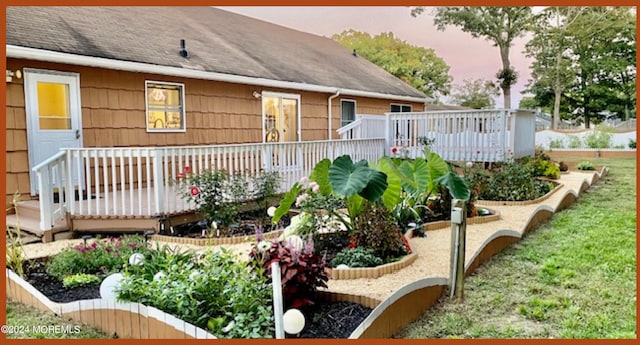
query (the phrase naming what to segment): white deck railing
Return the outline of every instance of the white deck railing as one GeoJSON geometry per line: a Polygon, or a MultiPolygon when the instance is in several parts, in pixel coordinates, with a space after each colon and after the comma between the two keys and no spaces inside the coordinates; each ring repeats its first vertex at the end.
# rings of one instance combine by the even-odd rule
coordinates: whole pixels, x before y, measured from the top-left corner
{"type": "Polygon", "coordinates": [[[382,136],[386,138],[385,151],[389,155],[393,146],[397,147],[399,154],[414,158],[424,153],[421,138],[434,140],[430,148],[448,161],[472,161],[491,162],[500,161],[511,157],[515,158],[534,154],[535,118],[533,111],[510,111],[497,109],[497,110],[439,111],[403,113],[388,113],[384,116],[360,116],[356,121],[337,130],[343,139],[374,138],[382,136]]]}
{"type": "Polygon", "coordinates": [[[344,154],[350,154],[354,160],[376,160],[384,154],[384,139],[369,139],[228,145],[165,147],[68,148],[34,168],[38,178],[38,188],[40,195],[41,229],[46,230],[53,226],[55,216],[64,216],[66,212],[75,217],[153,217],[183,212],[193,209],[192,205],[182,199],[181,192],[174,182],[187,165],[195,173],[207,169],[224,170],[231,173],[247,176],[264,171],[278,171],[282,181],[280,191],[288,190],[294,183],[304,176],[308,176],[316,163],[325,158],[333,159],[344,154]],[[53,194],[57,191],[59,195],[59,203],[55,204],[53,194]]]}
{"type": "Polygon", "coordinates": [[[338,129],[337,131],[341,139],[346,140],[364,138],[384,138],[386,134],[385,129],[385,116],[381,115],[370,115],[358,114],[355,121],[345,126],[338,129]]]}

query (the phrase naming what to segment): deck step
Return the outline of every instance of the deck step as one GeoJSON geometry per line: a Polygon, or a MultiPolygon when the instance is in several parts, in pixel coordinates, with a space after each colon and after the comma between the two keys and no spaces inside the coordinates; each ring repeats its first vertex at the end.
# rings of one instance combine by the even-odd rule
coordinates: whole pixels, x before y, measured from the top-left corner
{"type": "Polygon", "coordinates": [[[41,238],[43,242],[49,242],[54,240],[55,234],[70,230],[64,219],[57,220],[53,228],[46,230],[40,230],[40,221],[38,218],[28,217],[21,215],[12,214],[6,216],[6,224],[8,229],[19,229],[25,236],[30,235],[41,238]]]}
{"type": "Polygon", "coordinates": [[[25,201],[21,201],[15,205],[16,213],[22,218],[40,219],[40,212],[39,201],[35,200],[29,200],[25,201]]]}

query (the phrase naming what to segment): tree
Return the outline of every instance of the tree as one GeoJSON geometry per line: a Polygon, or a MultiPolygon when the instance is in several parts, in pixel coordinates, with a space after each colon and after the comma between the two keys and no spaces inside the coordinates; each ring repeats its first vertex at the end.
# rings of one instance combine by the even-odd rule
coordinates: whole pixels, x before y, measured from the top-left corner
{"type": "Polygon", "coordinates": [[[395,37],[393,33],[382,33],[373,37],[367,33],[352,30],[348,30],[332,36],[334,40],[397,77],[436,100],[440,95],[448,95],[450,91],[452,78],[449,73],[450,68],[443,59],[436,55],[433,49],[415,46],[395,37]]]}
{"type": "Polygon", "coordinates": [[[493,97],[501,95],[498,87],[491,81],[480,79],[473,79],[471,80],[464,80],[463,85],[454,87],[454,91],[452,95],[451,103],[476,109],[486,108],[494,106],[495,102],[493,97]]]}
{"type": "MultiPolygon", "coordinates": [[[[511,65],[509,56],[510,48],[515,38],[523,36],[529,27],[532,16],[532,11],[530,7],[464,6],[466,7],[436,7],[434,22],[439,30],[444,31],[447,26],[451,25],[460,27],[462,31],[469,33],[475,38],[483,38],[491,42],[499,48],[502,68],[496,75],[504,96],[504,108],[511,108],[511,86],[516,83],[518,76],[517,72],[511,65]]],[[[412,10],[412,15],[416,16],[424,11],[424,7],[417,7],[412,10]]]]}
{"type": "Polygon", "coordinates": [[[605,115],[613,115],[627,119],[636,107],[636,42],[635,38],[636,26],[635,12],[627,7],[599,7],[547,8],[546,15],[551,21],[539,20],[534,31],[534,37],[527,45],[526,53],[535,58],[532,68],[532,80],[528,83],[529,91],[535,93],[535,98],[543,107],[553,103],[554,114],[560,115],[560,111],[566,111],[566,116],[578,122],[584,122],[587,128],[593,120],[597,122],[603,119],[605,115]]]}
{"type": "Polygon", "coordinates": [[[534,97],[523,97],[520,101],[518,107],[518,109],[535,109],[538,107],[538,103],[534,97]]]}
{"type": "Polygon", "coordinates": [[[525,46],[525,56],[536,58],[531,65],[531,78],[526,86],[530,88],[534,85],[539,94],[543,90],[548,93],[553,92],[553,107],[551,129],[557,129],[560,119],[560,103],[563,92],[575,77],[575,72],[568,49],[567,35],[568,25],[574,21],[578,14],[583,11],[584,7],[548,7],[534,17],[532,28],[534,36],[525,46]]]}

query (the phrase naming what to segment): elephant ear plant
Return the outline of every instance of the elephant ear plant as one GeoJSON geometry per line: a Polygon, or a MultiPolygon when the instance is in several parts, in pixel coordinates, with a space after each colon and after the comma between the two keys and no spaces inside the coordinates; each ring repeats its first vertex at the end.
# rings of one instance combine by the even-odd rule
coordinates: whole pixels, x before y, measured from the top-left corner
{"type": "MultiPolygon", "coordinates": [[[[332,215],[337,217],[344,224],[348,231],[352,230],[351,220],[355,218],[361,211],[365,201],[376,202],[383,196],[388,186],[386,174],[378,170],[372,169],[365,160],[354,163],[349,155],[344,155],[337,158],[332,162],[328,159],[321,160],[314,168],[309,179],[319,184],[318,193],[327,196],[332,195],[344,201],[349,219],[344,218],[341,213],[334,210],[326,210],[332,215]]],[[[301,183],[295,183],[290,190],[281,201],[279,206],[276,210],[271,222],[276,223],[290,210],[302,188],[301,183]]]]}

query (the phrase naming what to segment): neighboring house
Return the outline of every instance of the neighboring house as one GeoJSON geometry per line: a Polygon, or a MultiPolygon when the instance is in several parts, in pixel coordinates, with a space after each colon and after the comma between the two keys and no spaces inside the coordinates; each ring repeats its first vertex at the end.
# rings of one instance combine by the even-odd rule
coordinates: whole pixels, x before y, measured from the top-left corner
{"type": "Polygon", "coordinates": [[[7,7],[6,46],[7,61],[6,110],[6,194],[7,205],[16,191],[26,200],[38,194],[32,167],[56,154],[63,147],[146,147],[301,141],[337,139],[336,129],[354,120],[356,114],[382,114],[392,111],[423,111],[428,97],[365,59],[357,56],[330,39],[302,32],[210,7],[7,7]]]}

